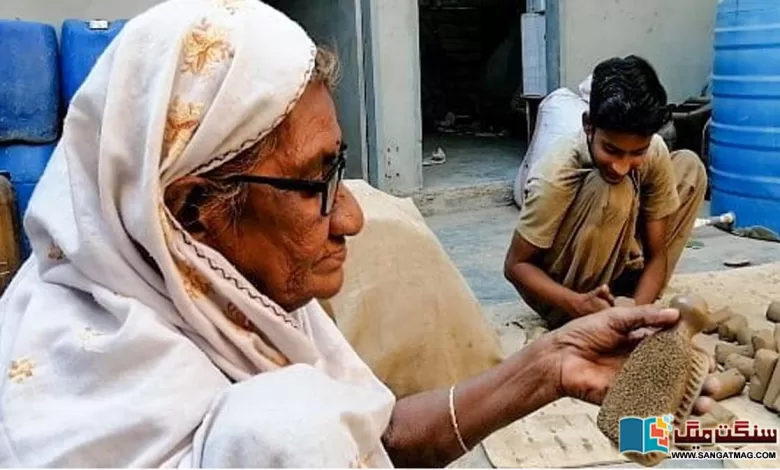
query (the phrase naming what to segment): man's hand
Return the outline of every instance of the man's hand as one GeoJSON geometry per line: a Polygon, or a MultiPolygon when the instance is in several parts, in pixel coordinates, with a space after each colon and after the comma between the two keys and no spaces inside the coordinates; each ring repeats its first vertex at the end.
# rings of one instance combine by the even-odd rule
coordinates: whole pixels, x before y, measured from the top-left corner
{"type": "Polygon", "coordinates": [[[612,295],[608,286],[603,285],[590,292],[576,295],[572,304],[570,313],[575,317],[582,317],[608,309],[615,305],[615,299],[612,295]]]}
{"type": "MultiPolygon", "coordinates": [[[[580,399],[595,404],[601,404],[610,386],[633,350],[643,339],[659,330],[674,326],[679,318],[679,311],[672,309],[661,309],[656,306],[648,305],[639,307],[613,308],[586,317],[573,320],[560,329],[552,333],[556,351],[560,351],[560,388],[563,395],[580,399]]],[[[714,402],[709,397],[699,397],[694,409],[695,414],[704,414],[710,410],[714,402]]],[[[711,394],[719,385],[711,380],[705,383],[703,395],[711,394]]],[[[711,371],[715,370],[716,364],[712,360],[711,371]]]]}

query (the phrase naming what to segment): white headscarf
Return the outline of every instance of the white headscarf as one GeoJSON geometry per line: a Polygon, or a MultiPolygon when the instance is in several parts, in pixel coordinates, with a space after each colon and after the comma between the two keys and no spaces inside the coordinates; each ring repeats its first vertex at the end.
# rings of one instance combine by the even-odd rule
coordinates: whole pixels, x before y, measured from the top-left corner
{"type": "Polygon", "coordinates": [[[295,313],[285,311],[253,287],[222,255],[189,237],[166,209],[162,197],[167,186],[183,176],[204,173],[226,162],[267,135],[291,111],[312,75],[317,49],[305,32],[287,17],[257,0],[170,0],[131,20],[102,56],[70,106],[61,141],[32,198],[24,223],[35,253],[18,274],[0,303],[0,368],[4,368],[0,406],[0,466],[98,466],[217,465],[282,466],[390,464],[379,440],[388,422],[395,400],[360,360],[315,301],[295,313]],[[268,339],[240,329],[225,316],[232,311],[244,314],[268,339]],[[320,431],[331,433],[321,442],[296,442],[320,431]],[[139,246],[154,260],[162,276],[145,261],[139,246]],[[234,442],[247,435],[254,447],[234,442]],[[240,446],[247,457],[231,450],[240,446]]]}

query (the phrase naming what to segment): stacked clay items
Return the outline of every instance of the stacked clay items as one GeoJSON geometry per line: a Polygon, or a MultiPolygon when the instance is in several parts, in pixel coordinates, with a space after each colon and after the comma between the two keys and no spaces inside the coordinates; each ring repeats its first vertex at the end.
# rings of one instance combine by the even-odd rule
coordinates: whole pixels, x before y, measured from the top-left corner
{"type": "MultiPolygon", "coordinates": [[[[706,303],[694,296],[682,296],[672,300],[671,306],[679,309],[681,316],[676,326],[653,335],[642,341],[633,352],[618,375],[603,402],[597,418],[597,426],[615,445],[619,445],[619,424],[621,418],[629,416],[644,417],[674,415],[674,427],[681,427],[688,418],[707,378],[710,361],[709,355],[692,342],[693,337],[710,324],[706,303]]],[[[648,454],[628,453],[630,460],[646,466],[657,465],[668,456],[664,453],[653,452],[648,454]]]]}
{"type": "Polygon", "coordinates": [[[780,411],[780,302],[771,302],[766,311],[767,327],[756,330],[748,326],[745,316],[735,314],[727,308],[718,311],[711,316],[711,323],[706,330],[712,333],[716,332],[721,340],[715,347],[715,360],[724,367],[725,371],[717,375],[720,380],[721,387],[712,398],[720,400],[741,394],[742,388],[746,385],[743,380],[749,383],[748,390],[748,399],[762,404],[768,409],[776,412],[780,411]],[[736,377],[741,374],[742,378],[736,377]]]}

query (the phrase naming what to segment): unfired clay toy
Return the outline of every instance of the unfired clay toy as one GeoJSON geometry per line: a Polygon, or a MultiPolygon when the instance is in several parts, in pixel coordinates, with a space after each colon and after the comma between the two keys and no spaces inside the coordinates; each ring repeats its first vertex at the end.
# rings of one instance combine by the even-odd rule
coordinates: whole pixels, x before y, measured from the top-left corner
{"type": "Polygon", "coordinates": [[[715,355],[716,361],[720,364],[725,364],[726,359],[732,354],[737,354],[748,357],[753,357],[754,354],[751,346],[742,346],[723,342],[719,342],[715,347],[715,355]]]}
{"type": "MultiPolygon", "coordinates": [[[[693,343],[692,339],[709,321],[707,314],[701,308],[680,308],[680,320],[675,327],[657,333],[643,340],[631,355],[614,381],[603,402],[597,418],[597,426],[616,446],[619,441],[619,420],[627,416],[646,417],[673,414],[675,426],[682,426],[690,415],[695,401],[699,396],[708,373],[710,358],[708,354],[693,343]]],[[[628,457],[632,460],[646,466],[658,465],[668,455],[663,453],[652,453],[645,455],[630,453],[628,457]]],[[[678,305],[686,303],[678,301],[678,305]]]]}
{"type": "Polygon", "coordinates": [[[699,417],[700,426],[704,429],[711,429],[716,427],[721,424],[731,425],[736,419],[736,415],[727,409],[722,405],[718,403],[715,403],[709,412],[699,417]]]}
{"type": "Polygon", "coordinates": [[[703,333],[708,334],[714,333],[718,330],[719,326],[730,318],[734,315],[733,311],[728,307],[724,307],[710,314],[710,322],[702,331],[703,333]]]}
{"type": "Polygon", "coordinates": [[[766,318],[770,321],[776,323],[780,323],[780,302],[776,301],[770,304],[767,309],[766,314],[766,318]]]}
{"type": "Polygon", "coordinates": [[[714,401],[719,401],[741,394],[746,384],[746,379],[740,371],[736,369],[731,369],[711,375],[717,379],[720,385],[714,392],[709,395],[714,401]]]}
{"type": "Polygon", "coordinates": [[[718,333],[721,340],[728,341],[735,341],[740,330],[748,326],[747,320],[743,315],[735,314],[719,326],[718,333]]]}
{"type": "Polygon", "coordinates": [[[749,327],[744,327],[738,331],[736,339],[738,344],[743,345],[752,345],[752,340],[754,336],[757,332],[749,327]]]}
{"type": "Polygon", "coordinates": [[[771,375],[762,401],[765,407],[777,411],[774,407],[777,399],[780,394],[780,360],[778,360],[771,375]]]}
{"type": "Polygon", "coordinates": [[[774,330],[773,335],[775,340],[776,348],[780,353],[780,324],[776,324],[774,330]]]}
{"type": "Polygon", "coordinates": [[[774,337],[774,331],[767,329],[758,332],[753,336],[752,341],[752,345],[755,352],[761,349],[768,349],[776,352],[776,343],[774,337]]]}
{"type": "Polygon", "coordinates": [[[756,353],[754,364],[754,375],[750,378],[749,395],[750,399],[757,402],[763,402],[764,396],[778,359],[778,352],[762,349],[756,353]]]}
{"type": "Polygon", "coordinates": [[[723,365],[725,369],[736,369],[741,372],[747,381],[754,373],[754,359],[738,354],[730,354],[726,359],[723,365]]]}

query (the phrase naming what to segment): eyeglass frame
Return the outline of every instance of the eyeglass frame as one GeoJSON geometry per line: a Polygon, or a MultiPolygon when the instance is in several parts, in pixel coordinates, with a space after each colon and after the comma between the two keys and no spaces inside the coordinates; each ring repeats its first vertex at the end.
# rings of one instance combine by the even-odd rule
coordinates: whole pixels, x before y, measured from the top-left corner
{"type": "Polygon", "coordinates": [[[344,176],[346,164],[346,158],[344,153],[340,153],[336,159],[333,165],[323,179],[319,180],[307,180],[242,174],[229,176],[218,179],[222,181],[238,183],[259,184],[265,184],[281,190],[308,191],[319,193],[321,201],[321,216],[325,217],[329,215],[333,208],[333,204],[328,211],[328,203],[331,202],[335,203],[335,199],[344,176]],[[328,200],[328,189],[331,182],[336,175],[336,186],[333,195],[334,202],[328,200]]]}

